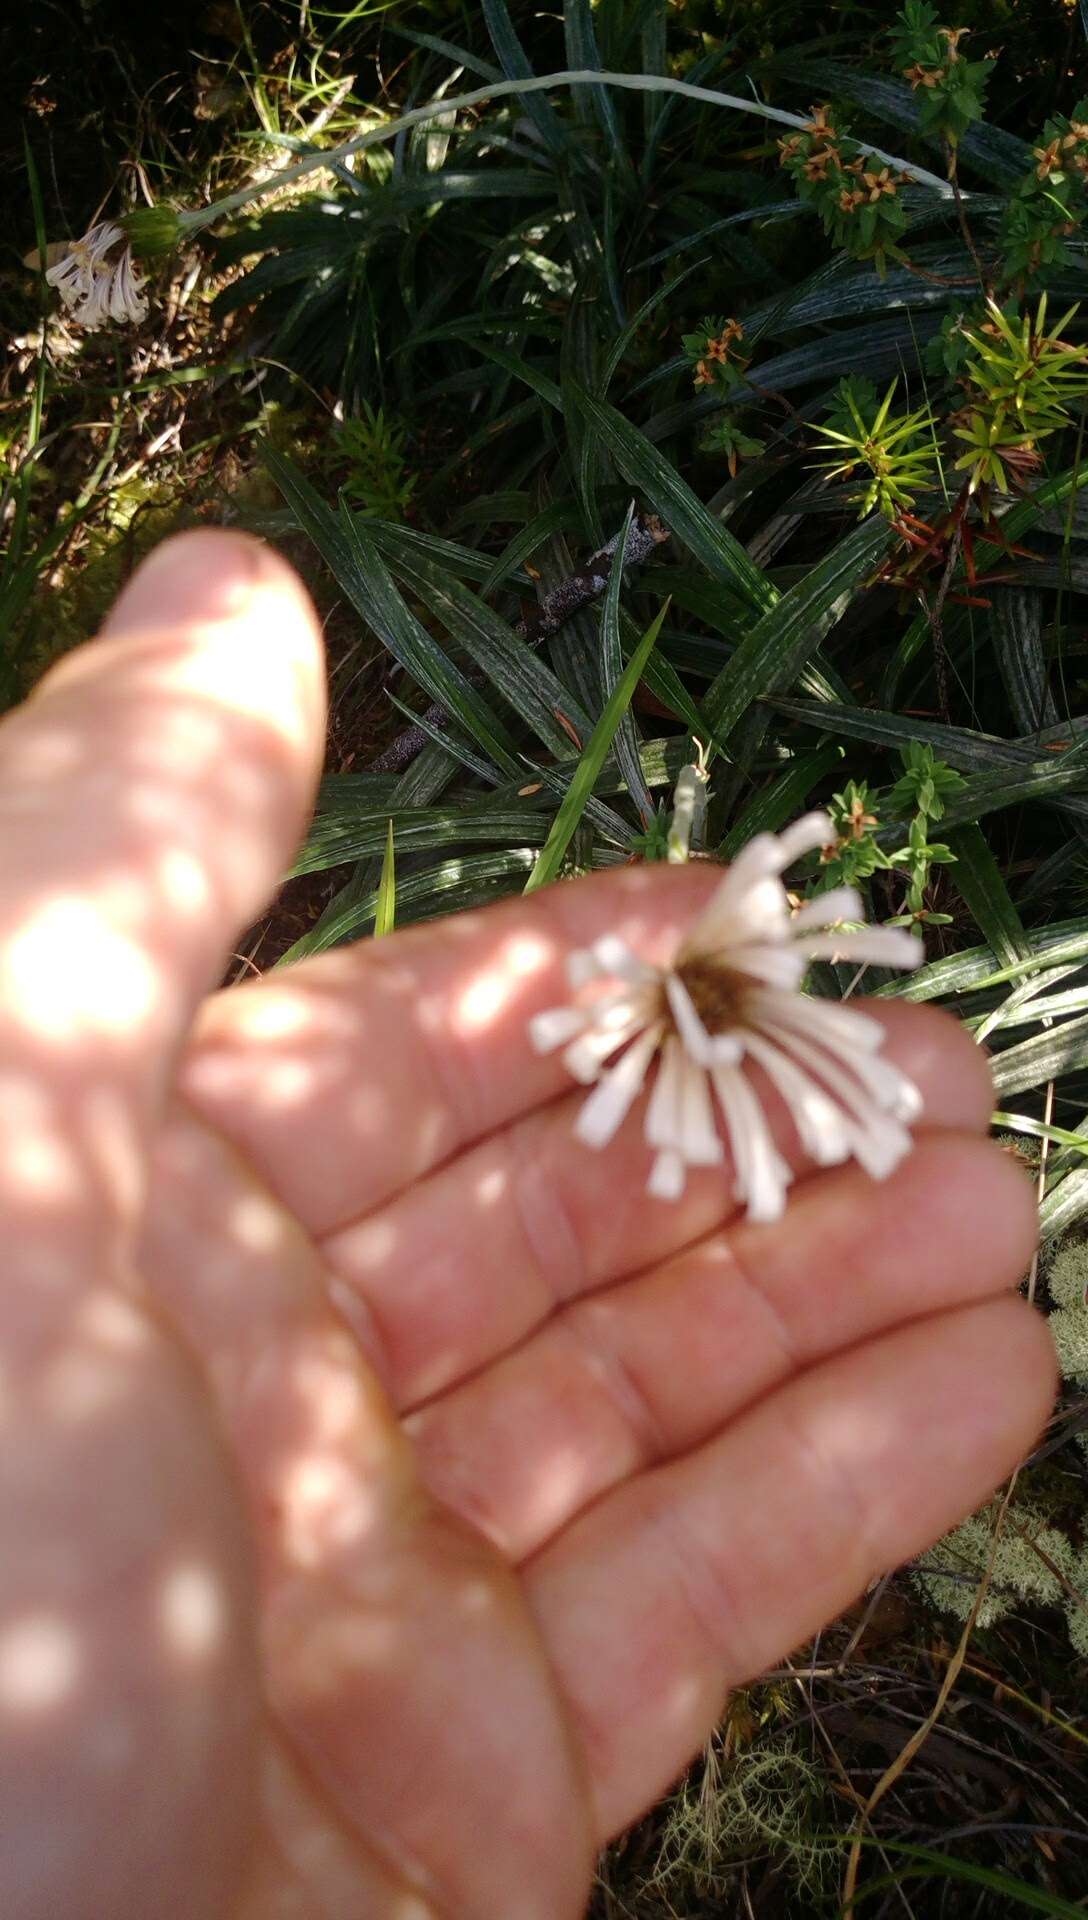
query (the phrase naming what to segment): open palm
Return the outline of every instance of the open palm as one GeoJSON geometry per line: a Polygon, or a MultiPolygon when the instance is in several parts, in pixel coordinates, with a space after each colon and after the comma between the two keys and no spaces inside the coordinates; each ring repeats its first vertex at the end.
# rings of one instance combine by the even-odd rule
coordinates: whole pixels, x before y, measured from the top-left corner
{"type": "Polygon", "coordinates": [[[699,1176],[676,1207],[643,1198],[647,1156],[634,1117],[606,1155],[586,1155],[570,1132],[577,1092],[526,1044],[526,1017],[560,997],[564,953],[614,925],[640,947],[667,948],[712,884],[698,871],[634,869],[347,951],[206,1000],[235,930],[257,911],[301,828],[321,747],[320,659],[309,606],[283,564],[240,537],[199,533],[169,544],[134,580],[102,641],[70,660],[0,733],[5,872],[0,910],[0,1187],[7,1277],[0,1309],[0,1793],[6,1812],[0,1907],[8,1920],[163,1914],[187,1919],[572,1920],[584,1909],[595,1850],[667,1786],[713,1725],[727,1690],[803,1640],[882,1569],[919,1550],[992,1488],[1044,1419],[1054,1375],[1045,1327],[1009,1295],[1033,1244],[1032,1198],[1018,1169],[983,1140],[990,1095],[983,1059],[951,1022],[920,1007],[884,1005],[889,1048],[926,1100],[917,1150],[884,1188],[851,1168],[802,1179],[780,1226],[741,1224],[720,1171],[699,1176]]]}

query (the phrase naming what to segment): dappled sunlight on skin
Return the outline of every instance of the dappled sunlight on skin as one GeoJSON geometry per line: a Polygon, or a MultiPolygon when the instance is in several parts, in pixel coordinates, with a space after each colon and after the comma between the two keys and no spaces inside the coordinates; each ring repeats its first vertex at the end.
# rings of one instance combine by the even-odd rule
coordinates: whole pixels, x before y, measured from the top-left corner
{"type": "MultiPolygon", "coordinates": [[[[313,1019],[313,1006],[310,997],[288,984],[280,985],[274,980],[261,983],[259,992],[240,991],[232,997],[232,1023],[238,1038],[260,1042],[273,1042],[308,1038],[313,1019]]],[[[339,1037],[345,1041],[358,1038],[362,1013],[354,1021],[345,1008],[326,1028],[326,1037],[330,1042],[339,1037]]]]}
{"type": "MultiPolygon", "coordinates": [[[[201,1352],[261,1528],[256,1541],[264,1609],[264,1643],[272,1707],[347,1819],[380,1838],[410,1881],[438,1873],[441,1912],[500,1911],[497,1893],[466,1901],[448,1879],[469,1870],[456,1837],[432,1816],[462,1774],[466,1750],[489,1754],[465,1804],[495,1837],[484,1868],[494,1890],[521,1848],[518,1820],[554,1832],[537,1802],[560,1806],[564,1828],[577,1835],[579,1816],[566,1740],[547,1673],[510,1576],[478,1537],[434,1508],[414,1478],[407,1442],[361,1359],[354,1336],[330,1312],[326,1278],[313,1247],[284,1216],[283,1238],[270,1249],[233,1229],[258,1189],[246,1167],[198,1124],[179,1112],[159,1150],[155,1185],[157,1226],[142,1251],[157,1294],[201,1352]],[[502,1809],[516,1780],[523,1813],[505,1823],[502,1809]],[[452,1633],[458,1650],[449,1669],[444,1649],[452,1633]],[[410,1784],[399,1756],[414,1753],[410,1784]],[[433,1686],[420,1680],[436,1660],[433,1686]],[[359,1738],[363,1723],[384,1733],[359,1738]]],[[[544,1883],[527,1899],[526,1914],[552,1920],[544,1883]]],[[[585,1870],[575,1838],[568,1869],[573,1884],[585,1870]]]]}
{"type": "Polygon", "coordinates": [[[700,1447],[633,1481],[578,1519],[531,1563],[528,1578],[535,1608],[568,1675],[575,1708],[599,1765],[599,1803],[606,1832],[623,1825],[643,1802],[648,1760],[658,1789],[682,1764],[724,1686],[752,1678],[785,1646],[798,1644],[851,1601],[874,1572],[919,1551],[981,1497],[999,1473],[998,1454],[1011,1461],[1029,1443],[1048,1402],[1046,1367],[1036,1373],[1029,1357],[1046,1349],[1046,1329],[1022,1302],[1006,1296],[906,1325],[792,1377],[700,1447]],[[680,1676],[689,1680],[706,1705],[671,1747],[661,1701],[680,1676]],[[652,1757],[640,1745],[636,1716],[648,1710],[662,1738],[652,1757]],[[617,1723],[615,1694],[630,1704],[617,1723]]]}
{"type": "Polygon", "coordinates": [[[493,1206],[504,1197],[510,1181],[505,1170],[501,1168],[494,1168],[482,1174],[476,1184],[475,1198],[479,1205],[486,1208],[493,1206]]]}
{"type": "Polygon", "coordinates": [[[7,1621],[0,1621],[0,1714],[30,1718],[47,1714],[64,1705],[79,1682],[82,1658],[78,1637],[73,1625],[61,1616],[44,1609],[7,1621]]]}
{"type": "Polygon", "coordinates": [[[161,1629],[169,1656],[188,1664],[201,1662],[213,1656],[223,1641],[226,1625],[226,1597],[220,1577],[214,1568],[195,1560],[183,1560],[168,1569],[160,1584],[157,1605],[161,1629]]]}
{"type": "Polygon", "coordinates": [[[554,942],[522,933],[498,946],[493,967],[475,978],[455,1000],[451,1008],[442,1010],[442,1019],[448,1018],[450,1028],[454,1035],[468,1038],[491,1027],[506,1009],[519,984],[555,964],[556,952],[554,942]]]}
{"type": "MultiPolygon", "coordinates": [[[[14,1326],[0,1491],[18,1499],[0,1583],[0,1789],[29,1887],[63,1854],[84,1868],[52,1909],[142,1920],[148,1893],[187,1920],[437,1920],[572,1920],[584,1907],[595,1845],[671,1778],[706,1734],[729,1674],[794,1642],[845,1580],[978,1498],[1009,1457],[1010,1402],[1026,1429],[1032,1336],[975,1328],[936,1390],[946,1336],[930,1322],[915,1361],[854,1346],[845,1290],[828,1299],[829,1340],[848,1343],[833,1372],[819,1364],[820,1231],[803,1190],[763,1261],[758,1282],[728,1252],[732,1201],[720,1172],[675,1210],[630,1202],[647,1150],[629,1136],[601,1161],[576,1148],[566,1070],[530,1049],[526,1018],[563,998],[564,956],[610,927],[651,958],[665,958],[718,875],[631,870],[340,953],[209,1001],[190,1036],[191,1009],[288,856],[320,752],[321,690],[313,623],[289,577],[247,543],[199,536],[134,581],[105,650],[84,649],[11,736],[57,793],[12,796],[14,911],[6,920],[27,1015],[0,1089],[0,1192],[15,1223],[3,1304],[14,1326]],[[149,994],[119,970],[83,1005],[82,922],[48,921],[74,900],[111,930],[148,970],[149,994]],[[51,935],[69,935],[72,985],[45,1032],[40,981],[18,938],[44,912],[51,935]],[[170,570],[186,609],[177,631],[151,630],[170,570]],[[201,569],[213,552],[241,554],[219,587],[202,600],[201,569]],[[806,1289],[800,1337],[786,1314],[789,1268],[806,1289]],[[43,1782],[25,1762],[47,1750],[56,1776],[43,1782]],[[245,1855],[255,1868],[248,1898],[233,1899],[245,1855]],[[740,1394],[765,1396],[731,1421],[740,1394]]],[[[826,1237],[880,1327],[908,1272],[912,1221],[928,1216],[920,1186],[889,1249],[869,1190],[854,1201],[856,1248],[837,1219],[826,1237]]],[[[984,1125],[985,1098],[962,1120],[969,1045],[906,1007],[886,1013],[908,1054],[928,1045],[942,1123],[984,1125]]],[[[1001,1214],[980,1172],[961,1210],[1001,1214]]],[[[927,1276],[926,1311],[938,1313],[949,1281],[927,1276]]]]}
{"type": "MultiPolygon", "coordinates": [[[[551,1537],[616,1477],[616,1444],[609,1448],[585,1426],[570,1425],[565,1438],[552,1423],[548,1442],[530,1447],[530,1457],[524,1464],[508,1451],[493,1453],[486,1465],[474,1435],[452,1422],[432,1423],[424,1412],[407,1418],[404,1431],[418,1448],[420,1472],[429,1490],[515,1564],[551,1537]]],[[[490,1443],[508,1450],[518,1443],[521,1409],[507,1431],[497,1419],[488,1436],[490,1443]]],[[[634,1464],[636,1449],[628,1443],[628,1465],[634,1464]]]]}
{"type": "Polygon", "coordinates": [[[386,1215],[363,1221],[351,1229],[351,1262],[353,1271],[367,1272],[383,1268],[391,1262],[396,1252],[399,1236],[397,1223],[386,1215]]]}
{"type": "Polygon", "coordinates": [[[78,1309],[75,1326],[90,1338],[110,1350],[132,1354],[147,1346],[151,1338],[151,1331],[146,1317],[119,1295],[103,1289],[85,1295],[78,1309]]]}
{"type": "Polygon", "coordinates": [[[328,1450],[294,1456],[285,1465],[273,1490],[281,1510],[278,1525],[284,1558],[300,1566],[311,1567],[326,1563],[332,1552],[357,1548],[379,1513],[378,1502],[361,1482],[357,1464],[328,1450]]]}
{"type": "Polygon", "coordinates": [[[341,1920],[361,1920],[364,1915],[381,1916],[381,1920],[440,1920],[436,1909],[389,1867],[347,1837],[348,1821],[333,1821],[327,1801],[317,1802],[313,1784],[279,1746],[271,1746],[262,1771],[260,1816],[267,1838],[260,1864],[237,1912],[236,1920],[341,1920]]]}
{"type": "Polygon", "coordinates": [[[173,914],[188,916],[206,911],[211,901],[211,890],[204,866],[193,854],[180,848],[166,848],[154,864],[154,883],[167,911],[173,914]]]}
{"type": "Polygon", "coordinates": [[[201,1112],[236,1138],[274,1189],[315,1233],[326,1234],[387,1200],[485,1131],[565,1090],[569,1082],[560,1063],[535,1054],[526,1037],[527,1018],[565,995],[565,953],[597,932],[609,898],[620,934],[654,958],[670,952],[693,908],[710,891],[714,874],[671,869],[647,877],[626,869],[587,889],[575,882],[541,901],[489,908],[442,921],[441,936],[410,929],[392,943],[369,944],[309,960],[283,980],[249,983],[207,1007],[184,1069],[184,1091],[201,1112]],[[281,1034],[261,1032],[263,1000],[275,1008],[288,992],[309,1016],[281,1034]],[[308,1086],[298,1066],[304,1058],[310,1072],[308,1086]]]}
{"type": "Polygon", "coordinates": [[[128,1392],[127,1363],[116,1356],[70,1346],[43,1369],[36,1397],[40,1411],[50,1420],[60,1425],[76,1425],[103,1418],[123,1404],[128,1392]]]}
{"type": "Polygon", "coordinates": [[[33,912],[0,943],[0,996],[6,1017],[46,1041],[70,1041],[90,1035],[130,1036],[156,1010],[160,983],[153,965],[136,941],[121,933],[84,899],[63,897],[50,900],[33,912]]]}
{"type": "Polygon", "coordinates": [[[361,1337],[398,1407],[404,1408],[441,1392],[496,1348],[512,1344],[551,1309],[552,1299],[527,1259],[517,1213],[509,1208],[510,1159],[501,1137],[428,1183],[429,1202],[420,1214],[411,1195],[323,1242],[321,1251],[338,1283],[337,1302],[361,1337]],[[352,1294],[362,1303],[362,1320],[352,1307],[352,1294]]]}
{"type": "Polygon", "coordinates": [[[75,1157],[65,1144],[50,1134],[22,1132],[5,1145],[3,1175],[5,1187],[32,1201],[67,1203],[82,1197],[81,1171],[75,1157]]]}
{"type": "MultiPolygon", "coordinates": [[[[669,1258],[737,1217],[728,1160],[722,1167],[695,1171],[681,1200],[673,1206],[651,1201],[632,1206],[630,1196],[645,1185],[650,1157],[643,1135],[644,1095],[604,1154],[588,1152],[573,1137],[574,1120],[584,1095],[576,1091],[537,1109],[443,1165],[380,1211],[321,1240],[322,1251],[338,1276],[363,1297],[380,1333],[385,1383],[402,1411],[438,1394],[522,1341],[563,1303],[669,1258]],[[379,1220],[397,1229],[395,1262],[387,1267],[376,1253],[379,1220]]],[[[982,1128],[990,1109],[986,1071],[969,1039],[942,1015],[900,1004],[870,1002],[871,1011],[888,1029],[887,1058],[909,1071],[926,1104],[918,1137],[940,1116],[947,1124],[982,1128]]],[[[768,1092],[764,1101],[781,1150],[800,1175],[790,1207],[800,1206],[809,1172],[783,1106],[768,1092]]],[[[877,1193],[863,1177],[853,1195],[877,1193]]]]}
{"type": "Polygon", "coordinates": [[[284,1233],[284,1218],[282,1210],[275,1203],[260,1192],[254,1191],[241,1195],[230,1211],[226,1225],[228,1235],[237,1245],[255,1253],[270,1252],[281,1243],[284,1233]]]}
{"type": "Polygon", "coordinates": [[[574,1301],[529,1339],[407,1420],[428,1486],[517,1559],[535,1551],[583,1506],[631,1474],[699,1444],[791,1373],[874,1332],[1016,1282],[1030,1256],[1035,1221],[1029,1184],[1015,1166],[970,1137],[944,1135],[922,1140],[879,1199],[859,1169],[839,1169],[804,1185],[776,1233],[739,1221],[635,1278],[574,1301]],[[988,1179],[989,1195],[984,1217],[964,1205],[963,1196],[988,1179]],[[878,1230],[886,1212],[898,1223],[893,1237],[878,1230]],[[567,1481],[572,1454],[581,1465],[567,1481]]]}

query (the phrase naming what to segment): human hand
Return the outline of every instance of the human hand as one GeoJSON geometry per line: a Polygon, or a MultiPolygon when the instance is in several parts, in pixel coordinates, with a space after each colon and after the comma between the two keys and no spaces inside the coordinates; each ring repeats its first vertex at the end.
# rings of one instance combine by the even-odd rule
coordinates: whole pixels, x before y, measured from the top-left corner
{"type": "Polygon", "coordinates": [[[875,1573],[918,1551],[989,1492],[1036,1435],[1054,1388],[1050,1336],[1011,1289],[1031,1255],[1035,1212],[1023,1174],[983,1138],[991,1100],[984,1060],[956,1024],[920,1006],[879,1002],[889,1049],[926,1101],[915,1152],[884,1187],[842,1168],[802,1181],[778,1226],[740,1223],[721,1170],[698,1174],[675,1207],[643,1197],[648,1156],[634,1115],[605,1155],[589,1156],[571,1135],[581,1091],[528,1046],[526,1017],[563,996],[563,953],[614,926],[636,945],[668,942],[706,898],[711,873],[639,867],[333,954],[210,999],[232,937],[259,909],[299,836],[316,778],[323,724],[320,647],[308,601],[284,564],[242,536],[200,531],[170,542],[134,577],[99,642],[67,659],[0,732],[4,868],[0,906],[0,1196],[7,1276],[0,1306],[0,1908],[6,1919],[353,1920],[571,1920],[584,1909],[596,1849],[665,1789],[712,1727],[727,1693],[831,1619],[875,1573]]]}

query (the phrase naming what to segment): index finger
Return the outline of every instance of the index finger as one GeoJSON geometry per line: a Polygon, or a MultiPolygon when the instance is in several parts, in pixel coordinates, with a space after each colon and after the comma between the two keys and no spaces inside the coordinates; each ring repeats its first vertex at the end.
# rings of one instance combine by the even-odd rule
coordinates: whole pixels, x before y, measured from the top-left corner
{"type": "MultiPolygon", "coordinates": [[[[721,868],[696,862],[686,867],[641,866],[565,883],[529,897],[323,956],[279,975],[214,997],[205,1007],[183,1074],[184,1091],[207,1119],[235,1139],[284,1201],[320,1236],[379,1206],[470,1145],[573,1088],[561,1058],[536,1054],[526,1031],[530,1015],[567,1000],[566,955],[611,931],[649,959],[665,958],[720,880],[721,868]]],[[[984,1125],[990,1108],[988,1072],[979,1053],[976,1074],[957,1072],[950,1094],[956,1126],[984,1125]],[[963,1074],[972,1082],[965,1106],[963,1074]]],[[[940,1106],[927,1102],[929,1124],[942,1125],[940,1106]]]]}

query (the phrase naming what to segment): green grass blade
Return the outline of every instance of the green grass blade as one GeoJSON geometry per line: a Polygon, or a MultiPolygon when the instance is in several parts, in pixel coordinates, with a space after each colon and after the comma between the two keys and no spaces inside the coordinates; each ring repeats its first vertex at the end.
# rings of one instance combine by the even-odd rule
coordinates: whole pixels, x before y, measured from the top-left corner
{"type": "Polygon", "coordinates": [[[718,850],[720,859],[732,860],[745,844],[759,832],[779,830],[802,812],[815,786],[841,764],[844,756],[842,747],[832,744],[798,758],[785,773],[767,783],[749,802],[723,839],[718,850]]]}
{"type": "Polygon", "coordinates": [[[972,823],[954,829],[948,836],[948,843],[958,858],[950,876],[982,934],[1003,966],[1014,965],[1030,956],[1030,949],[1021,920],[993,854],[979,827],[972,823]]]}
{"type": "MultiPolygon", "coordinates": [[[[601,679],[606,698],[613,693],[622,676],[623,660],[619,617],[623,570],[622,558],[634,517],[634,502],[630,503],[610,573],[602,614],[600,632],[601,679]]],[[[620,717],[614,739],[614,753],[644,825],[648,824],[655,809],[642,775],[637,734],[632,714],[629,707],[620,717]]]]}
{"type": "MultiPolygon", "coordinates": [[[[525,804],[502,806],[489,798],[470,807],[404,808],[391,813],[400,853],[443,851],[467,844],[494,843],[542,844],[546,836],[547,815],[525,804]]],[[[329,813],[316,819],[291,871],[295,875],[318,872],[381,854],[387,843],[389,813],[385,810],[369,818],[361,813],[343,820],[329,813]]]]}
{"type": "Polygon", "coordinates": [[[1065,1176],[1045,1197],[1039,1209],[1040,1233],[1045,1242],[1065,1232],[1088,1212],[1088,1168],[1076,1168],[1065,1176]]]}
{"type": "MultiPolygon", "coordinates": [[[[596,117],[605,141],[608,167],[615,168],[619,178],[627,185],[633,183],[633,173],[615,100],[607,87],[593,87],[583,91],[577,88],[572,89],[573,99],[585,117],[596,117]]],[[[602,70],[602,65],[589,0],[564,0],[563,13],[567,65],[574,70],[602,70]]]]}
{"type": "Polygon", "coordinates": [[[394,931],[396,903],[395,859],[393,820],[389,818],[387,838],[378,890],[375,913],[374,938],[386,936],[394,931]]]}
{"type": "Polygon", "coordinates": [[[1004,1874],[929,1848],[881,1839],[871,1843],[910,1862],[902,1870],[867,1883],[854,1894],[854,1904],[902,1884],[907,1879],[927,1878],[961,1880],[995,1893],[1023,1908],[1055,1917],[1059,1920],[1084,1920],[1084,1909],[1042,1889],[1004,1874]]]}
{"type": "Polygon", "coordinates": [[[1067,1148],[1076,1154],[1088,1156],[1088,1136],[1059,1127],[1045,1124],[1026,1115],[996,1111],[992,1116],[992,1124],[1031,1137],[1047,1140],[1067,1148]]]}
{"type": "Polygon", "coordinates": [[[554,879],[610,750],[620,720],[627,710],[654,647],[668,606],[666,602],[642,638],[609,699],[580,759],[566,795],[556,815],[547,839],[525,887],[526,892],[534,891],[554,879]]]}
{"type": "Polygon", "coordinates": [[[703,698],[702,707],[718,734],[728,734],[754,701],[794,682],[828,631],[842,615],[861,579],[875,567],[887,544],[888,528],[876,515],[851,531],[833,550],[788,591],[771,611],[764,615],[736,649],[703,698]]]}
{"type": "Polygon", "coordinates": [[[991,1068],[995,1091],[1003,1097],[1041,1086],[1065,1073],[1083,1070],[1088,1064],[1088,1014],[1039,1033],[991,1058],[991,1068]]]}
{"type": "Polygon", "coordinates": [[[370,533],[349,512],[334,513],[287,460],[267,444],[262,451],[263,460],[303,531],[308,534],[360,616],[417,684],[463,726],[504,772],[514,775],[520,767],[511,736],[486,702],[412,614],[396,588],[370,533]]]}
{"type": "MultiPolygon", "coordinates": [[[[517,847],[475,856],[451,858],[431,868],[404,876],[398,886],[398,912],[401,926],[481,904],[510,891],[532,866],[535,856],[534,848],[517,847]]],[[[277,965],[286,965],[359,937],[368,929],[377,912],[378,893],[376,888],[364,897],[345,904],[340,912],[323,915],[321,924],[295,942],[277,965]]]]}
{"type": "Polygon", "coordinates": [[[1037,590],[1020,587],[998,587],[989,591],[992,605],[989,617],[989,629],[996,659],[1017,730],[1027,733],[1056,722],[1059,716],[1048,686],[1047,666],[1042,642],[1043,622],[1043,597],[1037,590]]]}
{"type": "Polygon", "coordinates": [[[587,427],[604,443],[625,478],[649,503],[668,528],[723,585],[730,588],[742,604],[761,613],[773,606],[777,598],[774,588],[738,542],[704,504],[645,435],[606,401],[600,400],[571,382],[568,390],[587,427]]]}
{"type": "MultiPolygon", "coordinates": [[[[483,18],[497,58],[507,78],[513,80],[534,78],[533,69],[519,38],[504,0],[482,0],[483,18]]],[[[523,110],[532,121],[549,150],[556,156],[564,155],[568,148],[568,136],[562,122],[551,107],[534,92],[518,96],[523,110]]]]}
{"type": "Polygon", "coordinates": [[[534,649],[467,585],[451,577],[443,567],[407,553],[395,532],[391,543],[386,539],[386,523],[366,522],[366,532],[380,552],[387,553],[394,573],[423,603],[520,717],[529,724],[548,751],[563,755],[571,738],[559,715],[563,716],[578,737],[584,739],[592,727],[589,713],[534,649]]]}

